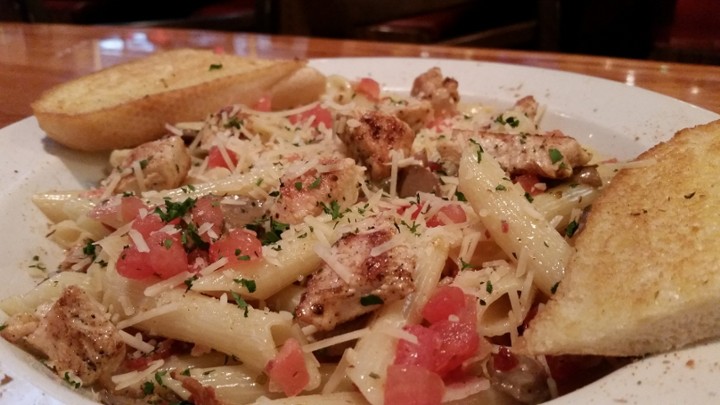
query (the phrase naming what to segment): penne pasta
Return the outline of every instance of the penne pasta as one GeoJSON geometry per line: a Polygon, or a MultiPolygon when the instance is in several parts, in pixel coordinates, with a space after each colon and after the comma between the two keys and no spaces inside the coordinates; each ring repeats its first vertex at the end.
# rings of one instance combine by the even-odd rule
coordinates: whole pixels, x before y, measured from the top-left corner
{"type": "Polygon", "coordinates": [[[534,272],[535,284],[547,295],[551,295],[553,288],[563,278],[565,266],[573,250],[564,239],[531,204],[508,178],[495,159],[489,154],[483,152],[479,146],[471,145],[462,155],[459,168],[460,188],[494,240],[508,255],[516,260],[522,249],[527,248],[530,255],[528,266],[530,271],[534,272]]]}
{"type": "MultiPolygon", "coordinates": [[[[551,294],[562,278],[571,243],[558,230],[579,216],[600,192],[594,186],[559,184],[530,202],[510,177],[522,184],[537,178],[569,176],[589,155],[535,173],[519,179],[538,162],[522,162],[518,171],[500,149],[497,159],[467,141],[482,132],[488,142],[546,142],[537,125],[543,110],[532,97],[522,97],[509,109],[457,102],[455,82],[432,68],[416,78],[412,96],[378,93],[380,86],[368,77],[356,82],[333,76],[320,101],[285,111],[261,112],[237,104],[210,113],[203,122],[167,124],[168,137],[131,149],[115,151],[110,155],[111,174],[91,190],[35,194],[32,201],[53,224],[47,237],[68,251],[59,272],[26,294],[0,301],[0,334],[15,342],[49,335],[47,309],[71,315],[88,308],[101,312],[102,324],[81,324],[83,336],[99,333],[119,354],[114,364],[98,362],[103,375],[87,386],[109,403],[140,399],[144,403],[214,401],[231,404],[328,404],[453,403],[493,397],[493,354],[519,350],[524,319],[551,294]],[[78,285],[101,305],[70,297],[78,285]]],[[[83,347],[78,357],[104,360],[105,347],[83,347]]],[[[59,370],[53,370],[66,381],[85,378],[79,370],[59,370]]],[[[581,150],[572,138],[547,135],[572,150],[581,150]]],[[[76,346],[66,332],[51,335],[72,350],[76,346]]],[[[51,368],[62,359],[50,349],[42,353],[51,368]]],[[[605,181],[611,177],[611,165],[602,165],[598,170],[605,181]]],[[[532,388],[543,394],[541,382],[532,388]]]]}
{"type": "Polygon", "coordinates": [[[155,297],[145,297],[139,285],[121,280],[119,276],[108,274],[109,283],[105,287],[105,302],[117,308],[130,305],[136,308],[135,313],[145,312],[165,306],[173,306],[174,310],[160,312],[160,314],[132,325],[134,327],[154,335],[191,342],[234,356],[257,372],[262,371],[267,364],[277,353],[276,344],[273,338],[273,329],[291,328],[292,315],[247,307],[240,308],[232,303],[223,303],[217,299],[181,289],[167,291],[155,297]],[[119,301],[120,296],[126,297],[128,301],[124,304],[119,301]]]}

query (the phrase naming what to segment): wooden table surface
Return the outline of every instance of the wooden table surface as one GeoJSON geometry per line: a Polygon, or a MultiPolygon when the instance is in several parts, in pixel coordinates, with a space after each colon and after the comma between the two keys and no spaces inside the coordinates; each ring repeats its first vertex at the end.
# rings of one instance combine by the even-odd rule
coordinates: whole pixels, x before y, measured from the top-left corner
{"type": "Polygon", "coordinates": [[[161,50],[182,47],[215,48],[238,54],[274,58],[306,58],[323,57],[380,56],[430,57],[490,61],[556,69],[610,79],[665,94],[715,112],[720,113],[720,66],[710,66],[561,54],[457,47],[378,43],[354,41],[228,33],[160,28],[148,28],[0,23],[0,128],[31,115],[30,103],[44,91],[54,85],[104,67],[161,50]]]}

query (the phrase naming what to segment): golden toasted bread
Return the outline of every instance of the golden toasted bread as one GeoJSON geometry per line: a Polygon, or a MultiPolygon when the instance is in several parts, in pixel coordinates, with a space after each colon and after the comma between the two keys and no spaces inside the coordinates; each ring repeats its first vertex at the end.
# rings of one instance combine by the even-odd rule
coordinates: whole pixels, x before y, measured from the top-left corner
{"type": "Polygon", "coordinates": [[[614,356],[635,356],[671,350],[720,335],[720,165],[720,120],[680,131],[670,140],[654,147],[636,159],[648,163],[635,168],[622,170],[593,205],[584,229],[576,240],[576,252],[569,263],[566,275],[556,293],[538,313],[525,334],[528,352],[539,354],[584,354],[614,356]]]}
{"type": "Polygon", "coordinates": [[[155,54],[145,58],[111,67],[52,88],[31,105],[40,126],[52,139],[71,148],[92,151],[132,147],[159,137],[165,133],[165,123],[200,120],[221,108],[234,103],[252,105],[264,96],[271,96],[275,108],[286,108],[314,101],[324,91],[325,77],[313,69],[305,67],[306,62],[298,60],[267,60],[247,58],[204,50],[182,49],[155,54]]]}

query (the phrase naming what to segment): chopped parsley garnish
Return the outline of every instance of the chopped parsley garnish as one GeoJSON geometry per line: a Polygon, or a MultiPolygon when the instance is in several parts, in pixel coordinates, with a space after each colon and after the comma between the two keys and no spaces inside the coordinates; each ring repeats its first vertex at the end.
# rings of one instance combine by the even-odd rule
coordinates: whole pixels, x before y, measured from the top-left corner
{"type": "Polygon", "coordinates": [[[156,207],[154,211],[166,223],[171,221],[177,218],[181,218],[191,210],[194,206],[197,200],[193,198],[186,198],[183,202],[177,203],[172,201],[168,199],[165,199],[165,211],[163,211],[161,207],[156,207]]]}
{"type": "Polygon", "coordinates": [[[237,116],[233,116],[228,119],[228,120],[224,125],[225,128],[231,128],[240,129],[244,123],[244,121],[240,119],[239,120],[237,116]]]}
{"type": "Polygon", "coordinates": [[[563,160],[563,156],[561,152],[557,149],[553,148],[551,148],[548,153],[551,160],[552,164],[554,164],[562,160],[563,160]]]}
{"type": "Polygon", "coordinates": [[[510,116],[506,118],[501,114],[494,121],[502,125],[506,125],[506,124],[513,128],[517,128],[518,127],[520,123],[518,119],[516,117],[510,116]]]}
{"type": "Polygon", "coordinates": [[[489,280],[488,279],[486,286],[486,291],[489,295],[490,294],[493,292],[493,286],[491,281],[489,280]]]}
{"type": "Polygon", "coordinates": [[[193,275],[193,276],[184,280],[184,284],[187,286],[186,291],[188,291],[192,288],[193,284],[194,281],[198,279],[198,277],[197,275],[193,275]]]}
{"type": "Polygon", "coordinates": [[[63,376],[63,380],[69,385],[74,388],[77,389],[81,387],[81,382],[77,381],[74,380],[71,375],[69,371],[66,371],[63,376]]]}
{"type": "Polygon", "coordinates": [[[163,380],[162,379],[167,373],[167,371],[157,371],[154,376],[155,380],[160,386],[164,386],[163,380]]]}
{"type": "Polygon", "coordinates": [[[260,240],[262,245],[269,245],[275,243],[281,239],[280,235],[286,230],[289,229],[289,224],[274,220],[272,217],[269,218],[269,223],[265,225],[265,221],[268,221],[268,216],[263,216],[263,217],[251,224],[245,225],[246,228],[256,232],[260,240]]]}
{"type": "Polygon", "coordinates": [[[139,161],[140,167],[143,170],[147,167],[149,163],[149,159],[144,159],[139,161]]]}
{"type": "Polygon", "coordinates": [[[470,139],[470,141],[478,147],[477,156],[478,163],[480,163],[482,160],[482,155],[484,152],[484,150],[482,146],[479,142],[473,139],[470,139]]]}
{"type": "Polygon", "coordinates": [[[181,372],[181,375],[186,376],[190,376],[190,369],[189,367],[185,369],[181,372]]]}
{"type": "Polygon", "coordinates": [[[154,383],[150,382],[151,381],[146,381],[143,385],[142,387],[143,393],[145,396],[152,395],[154,392],[155,387],[154,383]]]}
{"type": "Polygon", "coordinates": [[[472,269],[473,267],[470,263],[466,262],[461,258],[460,261],[461,266],[460,270],[472,269]]]}
{"type": "Polygon", "coordinates": [[[360,302],[362,306],[367,306],[380,305],[384,303],[383,299],[382,298],[378,296],[373,294],[369,294],[361,297],[360,302]]]}
{"type": "Polygon", "coordinates": [[[245,261],[249,261],[250,260],[250,256],[248,255],[243,255],[241,249],[235,249],[234,254],[237,260],[245,261]]]}
{"type": "Polygon", "coordinates": [[[182,231],[181,236],[181,240],[183,244],[187,247],[197,247],[203,249],[209,249],[209,243],[203,240],[198,233],[196,225],[192,222],[188,222],[182,231]]]}
{"type": "Polygon", "coordinates": [[[319,187],[321,183],[322,178],[318,176],[309,186],[308,189],[314,189],[319,187]]]}
{"type": "Polygon", "coordinates": [[[559,281],[554,284],[553,285],[550,290],[551,294],[555,294],[559,286],[560,282],[559,281]]]}
{"type": "Polygon", "coordinates": [[[8,323],[3,323],[1,324],[0,325],[0,331],[4,330],[8,325],[6,324],[8,323]]]}
{"type": "Polygon", "coordinates": [[[38,255],[34,255],[32,259],[33,263],[28,267],[32,268],[36,268],[39,270],[44,271],[47,269],[44,263],[40,262],[40,259],[38,255]]]}
{"type": "Polygon", "coordinates": [[[574,220],[573,220],[568,223],[568,224],[565,229],[565,235],[568,237],[572,237],[575,233],[577,230],[579,226],[578,222],[574,220]]]}
{"type": "Polygon", "coordinates": [[[168,238],[163,240],[163,245],[165,249],[169,249],[172,247],[173,241],[171,238],[168,238]]]}
{"type": "Polygon", "coordinates": [[[340,207],[339,203],[335,200],[332,200],[329,205],[325,205],[325,204],[321,202],[317,202],[322,208],[325,213],[331,215],[332,220],[335,220],[342,217],[342,213],[340,211],[340,207]]]}
{"type": "Polygon", "coordinates": [[[419,235],[419,231],[418,230],[419,224],[414,221],[413,221],[412,225],[409,225],[406,221],[402,220],[401,223],[403,225],[409,229],[411,233],[415,235],[419,235]]]}
{"type": "Polygon", "coordinates": [[[245,300],[237,293],[231,290],[231,294],[237,305],[237,307],[244,310],[244,317],[248,317],[249,310],[248,309],[249,306],[245,300]]]}
{"type": "Polygon", "coordinates": [[[465,196],[462,192],[458,191],[456,191],[455,194],[456,199],[459,201],[463,202],[467,202],[467,200],[465,196]]]}
{"type": "Polygon", "coordinates": [[[223,65],[220,63],[216,63],[218,64],[212,64],[210,65],[208,70],[210,71],[222,69],[223,65]]]}
{"type": "Polygon", "coordinates": [[[506,191],[507,189],[504,185],[500,184],[498,184],[495,188],[496,191],[506,191]]]}
{"type": "Polygon", "coordinates": [[[88,257],[89,257],[94,261],[96,258],[96,246],[92,240],[89,240],[85,246],[83,248],[83,254],[88,257]]]}
{"type": "Polygon", "coordinates": [[[297,183],[296,181],[294,185],[296,190],[301,191],[303,186],[303,183],[299,181],[297,183]]]}
{"type": "Polygon", "coordinates": [[[534,201],[534,197],[528,192],[525,192],[524,195],[528,202],[532,203],[534,201]]]}
{"type": "Polygon", "coordinates": [[[252,293],[256,291],[256,284],[255,280],[240,278],[236,278],[232,280],[234,281],[234,282],[241,285],[247,289],[250,293],[252,293]]]}

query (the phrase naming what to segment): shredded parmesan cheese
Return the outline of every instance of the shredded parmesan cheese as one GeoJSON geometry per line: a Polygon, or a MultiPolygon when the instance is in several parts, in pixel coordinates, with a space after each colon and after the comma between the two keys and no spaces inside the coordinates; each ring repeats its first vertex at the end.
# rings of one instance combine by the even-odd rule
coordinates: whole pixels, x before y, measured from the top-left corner
{"type": "Polygon", "coordinates": [[[123,330],[119,330],[119,334],[121,338],[127,345],[136,349],[144,353],[149,353],[151,352],[156,348],[150,344],[143,341],[140,337],[131,335],[123,330]]]}
{"type": "Polygon", "coordinates": [[[177,310],[181,308],[178,303],[169,303],[140,313],[132,317],[119,322],[116,325],[118,329],[123,329],[148,320],[177,310]]]}
{"type": "Polygon", "coordinates": [[[303,352],[310,353],[322,349],[336,345],[342,343],[358,339],[364,336],[369,332],[369,328],[365,328],[353,331],[344,334],[333,336],[328,338],[304,345],[302,348],[303,352]]]}
{"type": "Polygon", "coordinates": [[[170,289],[183,283],[187,279],[193,276],[191,272],[185,271],[169,278],[158,282],[145,288],[144,295],[148,297],[152,297],[156,296],[162,292],[170,289]]]}
{"type": "Polygon", "coordinates": [[[147,369],[140,371],[132,371],[124,374],[116,375],[111,377],[112,382],[116,384],[115,390],[118,391],[141,382],[147,379],[164,364],[164,359],[159,359],[150,363],[147,369]]]}
{"type": "Polygon", "coordinates": [[[130,237],[138,251],[138,252],[145,253],[150,252],[149,247],[144,238],[137,230],[131,228],[128,231],[128,236],[130,237]]]}

